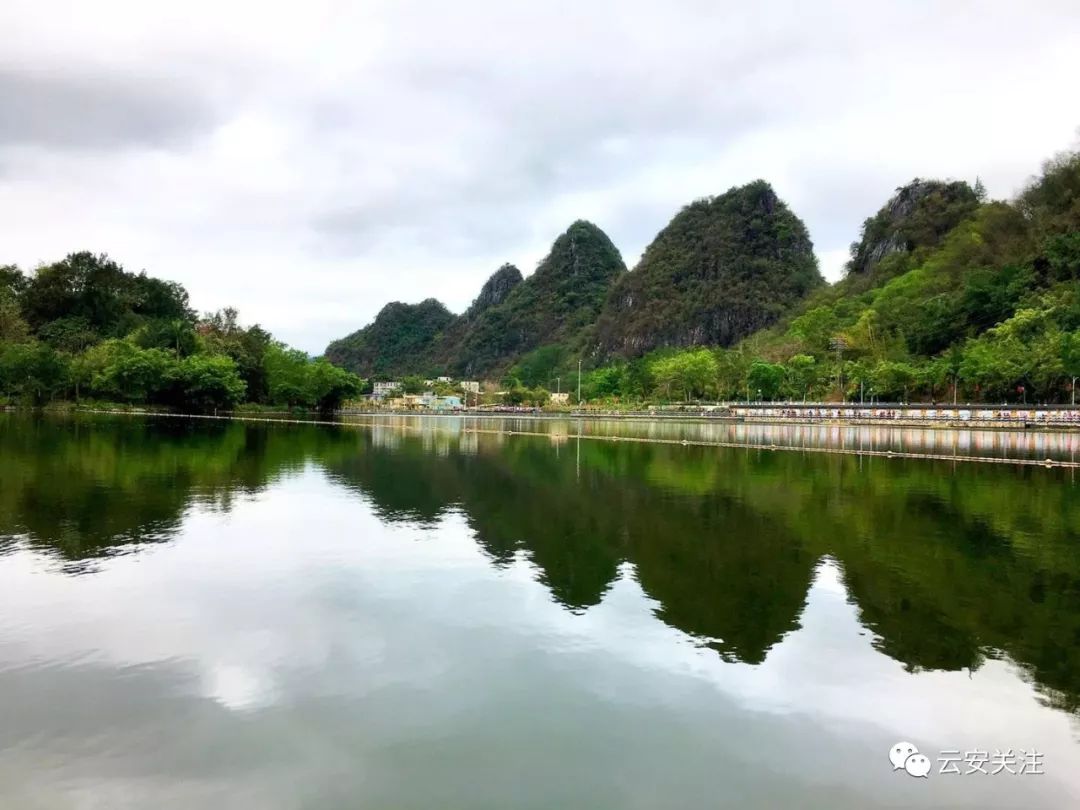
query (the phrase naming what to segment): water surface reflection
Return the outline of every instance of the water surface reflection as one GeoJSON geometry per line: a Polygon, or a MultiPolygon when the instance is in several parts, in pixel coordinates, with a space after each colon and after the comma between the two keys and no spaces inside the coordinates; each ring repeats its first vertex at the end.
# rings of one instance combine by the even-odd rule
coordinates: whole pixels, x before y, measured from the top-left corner
{"type": "Polygon", "coordinates": [[[645,444],[454,432],[454,423],[434,420],[421,430],[111,419],[35,420],[0,419],[0,572],[8,593],[0,613],[0,799],[65,806],[87,797],[110,806],[223,806],[548,807],[980,805],[1066,806],[1080,794],[1076,715],[1080,699],[1080,502],[1069,471],[645,444]],[[914,738],[927,749],[1038,745],[1048,755],[1045,778],[896,780],[884,754],[897,737],[914,738]]]}

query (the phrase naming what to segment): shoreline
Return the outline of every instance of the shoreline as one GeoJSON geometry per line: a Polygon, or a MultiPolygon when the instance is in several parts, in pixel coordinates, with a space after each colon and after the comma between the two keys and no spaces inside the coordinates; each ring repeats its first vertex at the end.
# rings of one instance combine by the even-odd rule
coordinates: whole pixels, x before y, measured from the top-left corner
{"type": "MultiPolygon", "coordinates": [[[[953,463],[1002,464],[1026,467],[1080,469],[1080,460],[1062,458],[1014,455],[991,456],[952,452],[914,451],[901,447],[897,449],[868,447],[764,443],[758,442],[646,436],[608,435],[582,432],[557,434],[542,431],[464,425],[459,431],[463,434],[486,434],[505,438],[538,437],[559,441],[578,440],[618,443],[646,443],[690,447],[710,447],[771,452],[794,452],[806,454],[840,455],[895,460],[947,461],[953,463]]],[[[86,414],[245,422],[299,426],[306,425],[344,428],[376,427],[375,418],[391,415],[406,418],[395,424],[385,424],[380,427],[405,431],[424,431],[424,427],[416,422],[433,417],[443,419],[482,419],[484,415],[463,414],[371,413],[353,415],[369,417],[370,422],[329,419],[276,418],[236,414],[201,414],[155,411],[88,409],[68,409],[52,413],[68,415],[79,413],[86,414]]],[[[533,421],[576,421],[555,415],[533,415],[523,417],[533,421]]],[[[722,423],[733,424],[733,420],[699,420],[685,420],[692,423],[722,423]]],[[[971,424],[957,428],[938,425],[944,431],[972,430],[971,424]]],[[[1074,432],[1064,431],[1031,430],[1028,435],[1074,432]]],[[[773,424],[764,420],[747,424],[773,424]]],[[[891,421],[887,426],[904,427],[891,421]]],[[[668,417],[669,422],[682,421],[668,417]]]]}
{"type": "Polygon", "coordinates": [[[424,412],[386,409],[382,410],[342,410],[335,415],[360,417],[385,416],[420,418],[482,418],[501,419],[618,421],[635,422],[675,422],[701,424],[752,424],[891,427],[948,430],[983,430],[1037,432],[1080,432],[1080,421],[1041,421],[1037,419],[964,419],[953,417],[928,418],[861,416],[854,417],[751,415],[711,415],[707,413],[676,413],[565,411],[498,411],[470,410],[424,412]]]}
{"type": "Polygon", "coordinates": [[[301,413],[285,410],[245,410],[203,414],[161,409],[104,405],[97,407],[67,403],[60,405],[32,407],[6,404],[0,407],[1,412],[81,413],[124,414],[147,416],[181,416],[211,418],[323,423],[359,417],[396,417],[430,419],[515,419],[545,421],[605,421],[802,426],[916,428],[948,431],[963,430],[1009,431],[1039,433],[1080,433],[1080,421],[1071,405],[1021,409],[1006,409],[975,405],[932,409],[939,411],[968,412],[989,411],[1011,414],[997,418],[963,417],[958,415],[910,416],[898,414],[898,410],[925,410],[929,408],[873,409],[890,415],[875,414],[863,406],[816,406],[816,410],[863,411],[857,415],[797,415],[797,411],[808,410],[815,406],[790,405],[773,407],[737,406],[745,413],[719,412],[723,408],[712,406],[699,412],[671,411],[592,411],[526,409],[520,411],[472,409],[426,411],[394,409],[343,409],[326,415],[313,410],[301,413]],[[770,410],[787,410],[789,415],[759,412],[770,410]]]}

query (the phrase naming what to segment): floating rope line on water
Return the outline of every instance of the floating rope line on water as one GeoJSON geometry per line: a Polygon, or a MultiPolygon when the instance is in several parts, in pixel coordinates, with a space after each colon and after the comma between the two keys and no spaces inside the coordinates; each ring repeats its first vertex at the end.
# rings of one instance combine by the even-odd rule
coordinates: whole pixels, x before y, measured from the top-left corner
{"type": "MultiPolygon", "coordinates": [[[[539,437],[549,439],[606,441],[618,443],[637,443],[770,451],[789,451],[835,455],[847,455],[888,458],[987,463],[1053,468],[1080,469],[1080,461],[1072,461],[1049,459],[1015,458],[901,451],[858,448],[786,445],[644,437],[609,436],[580,433],[555,434],[548,432],[462,426],[460,434],[539,437]]],[[[82,412],[122,415],[251,422],[273,424],[314,425],[340,427],[373,427],[425,433],[424,426],[358,420],[340,421],[313,419],[292,419],[226,415],[190,414],[144,411],[105,410],[82,411],[82,412]]],[[[501,417],[467,416],[458,418],[488,419],[501,417]]]]}

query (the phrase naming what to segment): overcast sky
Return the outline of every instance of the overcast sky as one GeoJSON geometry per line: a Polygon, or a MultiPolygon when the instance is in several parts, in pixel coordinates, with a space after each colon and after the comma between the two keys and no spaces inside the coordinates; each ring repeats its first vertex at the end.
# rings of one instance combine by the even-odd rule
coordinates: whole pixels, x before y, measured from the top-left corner
{"type": "Polygon", "coordinates": [[[457,312],[466,307],[486,277],[507,260],[529,274],[556,236],[577,217],[593,220],[609,234],[630,266],[681,205],[763,176],[807,223],[826,277],[835,279],[862,220],[911,177],[982,178],[992,196],[1010,197],[1049,155],[1075,144],[1080,117],[1080,9],[1075,2],[840,2],[748,3],[600,0],[376,2],[70,2],[2,0],[0,18],[0,260],[30,268],[78,249],[106,252],[129,268],[183,282],[200,312],[234,304],[246,323],[258,321],[281,338],[312,352],[365,323],[388,301],[438,297],[457,312]]]}

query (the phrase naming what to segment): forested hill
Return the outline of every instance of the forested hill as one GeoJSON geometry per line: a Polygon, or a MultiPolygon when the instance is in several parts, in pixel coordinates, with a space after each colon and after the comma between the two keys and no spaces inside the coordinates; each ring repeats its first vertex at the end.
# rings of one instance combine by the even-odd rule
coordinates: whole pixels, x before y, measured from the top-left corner
{"type": "Polygon", "coordinates": [[[1080,371],[1080,152],[1057,155],[1012,201],[987,201],[980,184],[916,180],[899,189],[864,225],[859,239],[853,243],[847,275],[837,283],[817,289],[774,324],[731,347],[660,352],[595,368],[584,381],[583,392],[589,399],[785,399],[1030,402],[1070,402],[1080,371]]]}
{"type": "Polygon", "coordinates": [[[698,202],[685,207],[650,245],[638,266],[628,274],[616,247],[594,224],[578,220],[559,237],[534,274],[523,280],[514,266],[506,265],[485,284],[480,296],[462,316],[442,324],[403,304],[390,305],[404,315],[393,330],[384,329],[387,309],[370,325],[328,346],[328,359],[360,374],[390,377],[413,373],[500,378],[509,370],[515,375],[550,377],[582,356],[591,366],[613,357],[636,357],[658,346],[728,345],[773,322],[822,282],[806,227],[762,180],[698,202]]]}
{"type": "Polygon", "coordinates": [[[409,328],[412,342],[365,339],[368,359],[343,357],[334,343],[329,357],[361,373],[395,376],[408,372],[478,377],[531,387],[575,381],[579,359],[588,371],[581,390],[590,400],[781,398],[849,398],[1069,401],[1074,377],[1080,377],[1080,154],[1071,151],[1054,158],[1010,201],[989,201],[980,183],[918,178],[897,189],[865,223],[853,243],[844,279],[832,285],[822,283],[805,226],[763,180],[687,205],[654,239],[635,268],[625,273],[617,250],[597,227],[580,221],[562,235],[534,274],[523,280],[512,266],[500,270],[465,314],[435,323],[427,318],[409,328]]]}
{"type": "Polygon", "coordinates": [[[441,304],[431,299],[415,306],[394,302],[383,309],[373,323],[329,345],[325,354],[329,360],[363,375],[386,378],[410,374],[452,374],[459,377],[496,377],[521,356],[542,346],[567,344],[595,320],[613,282],[627,271],[618,251],[604,232],[592,223],[578,220],[559,236],[534,273],[525,279],[514,265],[503,265],[486,283],[468,310],[456,319],[441,304]]]}
{"type": "Polygon", "coordinates": [[[760,180],[713,198],[696,201],[682,209],[649,245],[637,267],[619,280],[606,302],[596,328],[596,341],[599,357],[634,357],[656,348],[666,346],[722,345],[726,346],[777,320],[786,310],[823,282],[807,230],[767,183],[760,180]]]}
{"type": "Polygon", "coordinates": [[[534,273],[512,289],[499,304],[485,308],[468,321],[459,336],[453,336],[435,346],[434,360],[450,373],[460,376],[487,376],[501,372],[523,355],[542,346],[567,344],[595,320],[612,284],[627,271],[620,254],[606,234],[591,222],[577,221],[555,240],[550,252],[540,263],[534,273]]]}
{"type": "Polygon", "coordinates": [[[433,341],[454,321],[454,316],[446,307],[435,299],[429,298],[416,305],[397,302],[392,302],[383,307],[371,324],[341,339],[332,342],[325,351],[326,358],[341,367],[360,372],[366,377],[385,378],[410,374],[428,374],[430,364],[430,352],[433,341]]]}

